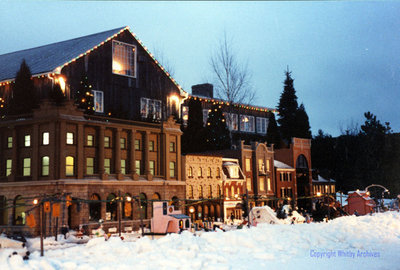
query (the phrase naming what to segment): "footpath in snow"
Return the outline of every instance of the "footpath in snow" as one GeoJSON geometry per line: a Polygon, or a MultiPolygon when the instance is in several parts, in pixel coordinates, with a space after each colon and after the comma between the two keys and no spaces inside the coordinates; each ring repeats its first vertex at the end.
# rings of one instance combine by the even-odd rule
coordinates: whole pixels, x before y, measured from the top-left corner
{"type": "Polygon", "coordinates": [[[145,237],[134,242],[130,241],[123,241],[117,237],[105,241],[104,238],[95,238],[84,244],[46,250],[44,257],[40,257],[40,251],[35,251],[30,255],[30,259],[25,261],[18,255],[9,257],[10,249],[0,249],[0,265],[2,270],[11,269],[97,269],[228,269],[373,269],[400,269],[400,212],[388,212],[368,216],[359,217],[351,216],[338,218],[327,223],[298,224],[294,225],[282,224],[277,225],[263,224],[246,229],[224,232],[209,232],[196,236],[188,232],[180,234],[172,234],[156,240],[145,237]]]}

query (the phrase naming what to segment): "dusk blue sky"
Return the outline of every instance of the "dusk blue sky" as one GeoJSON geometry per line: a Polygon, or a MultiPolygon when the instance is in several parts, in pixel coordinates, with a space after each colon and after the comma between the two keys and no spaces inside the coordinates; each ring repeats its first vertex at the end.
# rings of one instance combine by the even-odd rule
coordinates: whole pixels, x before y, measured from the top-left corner
{"type": "Polygon", "coordinates": [[[209,58],[224,30],[233,40],[233,45],[239,59],[247,63],[252,76],[253,87],[256,92],[255,104],[273,108],[277,106],[283,88],[284,72],[288,66],[292,73],[299,103],[303,102],[310,119],[313,135],[320,129],[334,136],[340,135],[341,131],[364,121],[363,112],[370,111],[375,114],[381,122],[390,122],[394,132],[400,132],[400,2],[314,2],[137,2],[117,2],[95,1],[87,2],[39,1],[1,1],[0,6],[0,54],[47,44],[128,25],[157,58],[157,51],[173,67],[174,77],[186,91],[191,92],[191,85],[205,82],[210,76],[209,58]]]}

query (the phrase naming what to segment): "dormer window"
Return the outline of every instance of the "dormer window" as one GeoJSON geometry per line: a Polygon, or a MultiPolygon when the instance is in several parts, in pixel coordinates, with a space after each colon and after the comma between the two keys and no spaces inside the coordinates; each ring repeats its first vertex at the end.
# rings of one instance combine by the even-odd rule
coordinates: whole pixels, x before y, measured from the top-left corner
{"type": "Polygon", "coordinates": [[[112,73],[132,77],[136,78],[136,46],[118,41],[113,41],[113,50],[112,69],[112,73]]]}

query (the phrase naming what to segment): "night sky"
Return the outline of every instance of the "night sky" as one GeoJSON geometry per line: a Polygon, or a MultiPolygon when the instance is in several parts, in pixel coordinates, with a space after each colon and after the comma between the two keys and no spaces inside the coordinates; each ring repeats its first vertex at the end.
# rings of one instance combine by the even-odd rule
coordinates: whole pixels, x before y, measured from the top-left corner
{"type": "Polygon", "coordinates": [[[92,1],[88,2],[12,1],[1,1],[0,6],[0,54],[39,46],[128,25],[157,58],[172,67],[174,78],[190,93],[192,85],[205,82],[211,78],[209,60],[212,53],[224,31],[233,39],[233,46],[238,58],[247,64],[252,76],[253,87],[256,92],[255,105],[276,108],[283,88],[284,72],[288,66],[292,73],[299,103],[303,102],[310,119],[313,135],[320,129],[334,136],[340,135],[343,131],[364,121],[363,112],[370,111],[375,114],[381,122],[390,122],[394,132],[400,132],[400,15],[400,2],[314,2],[127,2],[92,1]]]}

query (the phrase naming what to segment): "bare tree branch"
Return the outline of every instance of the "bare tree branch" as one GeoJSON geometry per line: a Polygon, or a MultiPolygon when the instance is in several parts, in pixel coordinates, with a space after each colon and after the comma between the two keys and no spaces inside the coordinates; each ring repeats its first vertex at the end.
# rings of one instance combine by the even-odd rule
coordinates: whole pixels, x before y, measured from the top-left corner
{"type": "Polygon", "coordinates": [[[230,103],[241,103],[248,104],[252,102],[255,96],[255,93],[251,86],[251,74],[248,68],[248,64],[241,62],[238,58],[237,51],[232,48],[232,41],[228,39],[226,32],[224,34],[210,60],[210,64],[214,77],[212,81],[218,97],[227,101],[230,103]]]}

